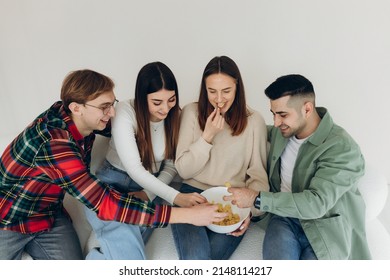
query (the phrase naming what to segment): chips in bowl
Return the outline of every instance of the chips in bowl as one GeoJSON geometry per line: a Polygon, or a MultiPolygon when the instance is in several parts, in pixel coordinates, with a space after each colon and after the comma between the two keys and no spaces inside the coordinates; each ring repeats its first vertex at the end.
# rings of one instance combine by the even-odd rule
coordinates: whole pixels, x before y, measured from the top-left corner
{"type": "Polygon", "coordinates": [[[206,190],[201,193],[208,201],[209,203],[218,204],[219,207],[218,211],[223,212],[228,212],[230,215],[221,222],[217,224],[213,224],[206,226],[211,230],[218,233],[229,233],[234,231],[239,228],[243,221],[249,216],[250,212],[250,208],[239,208],[235,205],[234,205],[229,201],[224,201],[223,198],[225,196],[232,195],[227,190],[226,186],[217,186],[206,190]]]}

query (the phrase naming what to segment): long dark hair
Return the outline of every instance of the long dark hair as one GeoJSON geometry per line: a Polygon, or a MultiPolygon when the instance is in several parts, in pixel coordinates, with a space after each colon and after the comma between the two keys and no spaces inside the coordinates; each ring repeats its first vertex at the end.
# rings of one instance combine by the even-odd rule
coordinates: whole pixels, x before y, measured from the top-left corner
{"type": "Polygon", "coordinates": [[[178,139],[180,110],[179,103],[179,95],[177,83],[174,75],[170,69],[164,64],[160,62],[152,62],[142,67],[138,74],[136,83],[134,105],[137,122],[136,140],[142,163],[146,170],[151,171],[155,162],[152,145],[150,130],[150,116],[148,106],[147,95],[164,89],[166,90],[175,91],[176,97],[176,104],[169,112],[167,117],[164,121],[165,137],[165,159],[170,159],[175,160],[176,154],[176,148],[178,139]]]}
{"type": "Polygon", "coordinates": [[[236,93],[235,98],[231,107],[225,114],[225,119],[232,131],[232,135],[235,136],[240,135],[245,129],[247,125],[249,113],[247,109],[244,86],[239,69],[235,62],[230,58],[226,56],[216,56],[205,67],[202,78],[200,93],[198,101],[198,113],[199,111],[198,121],[201,129],[204,130],[206,122],[208,117],[214,109],[208,98],[205,79],[211,75],[221,73],[229,76],[236,80],[236,93]]]}

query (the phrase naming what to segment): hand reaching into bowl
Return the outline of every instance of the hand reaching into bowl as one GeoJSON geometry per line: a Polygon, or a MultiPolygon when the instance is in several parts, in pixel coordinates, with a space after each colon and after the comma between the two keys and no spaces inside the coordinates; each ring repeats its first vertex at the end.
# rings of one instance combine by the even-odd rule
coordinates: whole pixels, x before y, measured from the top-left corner
{"type": "Polygon", "coordinates": [[[252,207],[254,202],[256,198],[259,194],[259,192],[248,188],[238,187],[230,187],[226,189],[231,195],[224,196],[223,199],[225,201],[229,201],[234,205],[235,205],[240,208],[243,208],[252,207]]]}
{"type": "Polygon", "coordinates": [[[207,201],[208,200],[198,193],[194,192],[195,193],[180,193],[176,196],[174,200],[174,204],[179,206],[182,207],[190,207],[199,204],[206,203],[207,201]]]}
{"type": "MultiPolygon", "coordinates": [[[[214,224],[207,225],[208,229],[209,229],[217,233],[226,234],[230,234],[235,231],[234,235],[238,236],[244,233],[247,228],[249,224],[249,219],[246,223],[247,218],[250,214],[250,208],[239,208],[235,205],[232,205],[230,202],[224,203],[223,197],[230,195],[226,187],[220,186],[216,186],[218,187],[213,187],[206,190],[201,193],[208,201],[214,203],[218,208],[218,204],[230,204],[231,209],[230,214],[238,214],[239,218],[239,221],[233,224],[226,224],[222,225],[214,224]],[[243,226],[245,228],[238,229],[243,226]]],[[[226,212],[220,212],[223,213],[228,213],[226,212]]]]}
{"type": "Polygon", "coordinates": [[[173,207],[171,211],[170,223],[189,223],[198,226],[207,226],[215,222],[219,222],[223,220],[227,215],[227,213],[217,212],[218,209],[218,205],[206,203],[202,203],[204,204],[200,204],[190,207],[173,207]]]}

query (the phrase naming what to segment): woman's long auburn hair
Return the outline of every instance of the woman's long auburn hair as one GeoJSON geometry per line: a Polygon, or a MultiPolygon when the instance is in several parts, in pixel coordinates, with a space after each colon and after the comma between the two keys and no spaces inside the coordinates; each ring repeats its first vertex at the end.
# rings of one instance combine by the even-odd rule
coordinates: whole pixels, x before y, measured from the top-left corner
{"type": "Polygon", "coordinates": [[[177,83],[174,75],[170,69],[164,64],[161,62],[152,62],[142,67],[138,74],[136,83],[134,105],[137,122],[136,140],[142,163],[146,170],[152,171],[155,161],[151,139],[150,126],[150,115],[148,107],[147,95],[159,91],[163,89],[171,91],[175,91],[176,103],[174,107],[172,107],[164,121],[165,137],[165,159],[170,159],[175,160],[176,154],[176,148],[178,140],[180,111],[179,102],[179,96],[177,83]]]}
{"type": "Polygon", "coordinates": [[[216,56],[207,64],[204,70],[201,83],[201,87],[198,102],[198,121],[201,129],[204,130],[207,119],[214,109],[214,108],[208,99],[206,84],[206,78],[211,75],[220,73],[225,74],[236,80],[236,93],[235,98],[231,107],[225,114],[225,119],[232,131],[232,135],[235,136],[240,135],[246,128],[248,121],[248,117],[250,114],[247,108],[244,87],[241,75],[238,67],[232,59],[226,56],[216,56]]]}

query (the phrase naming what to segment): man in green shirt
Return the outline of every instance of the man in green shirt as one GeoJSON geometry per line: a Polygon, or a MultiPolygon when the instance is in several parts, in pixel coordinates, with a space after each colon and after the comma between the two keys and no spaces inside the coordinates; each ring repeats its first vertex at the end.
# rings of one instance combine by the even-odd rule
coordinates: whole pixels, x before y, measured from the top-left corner
{"type": "Polygon", "coordinates": [[[359,147],[349,134],[342,128],[335,124],[325,108],[315,107],[315,94],[311,81],[300,75],[287,75],[279,78],[266,88],[265,93],[270,100],[271,111],[274,117],[274,127],[268,127],[268,138],[270,145],[267,166],[271,192],[257,192],[244,188],[228,188],[232,195],[226,198],[240,207],[249,207],[253,205],[259,209],[270,214],[263,245],[263,259],[371,259],[365,233],[365,204],[356,184],[364,172],[364,160],[359,147]]]}

